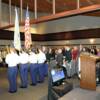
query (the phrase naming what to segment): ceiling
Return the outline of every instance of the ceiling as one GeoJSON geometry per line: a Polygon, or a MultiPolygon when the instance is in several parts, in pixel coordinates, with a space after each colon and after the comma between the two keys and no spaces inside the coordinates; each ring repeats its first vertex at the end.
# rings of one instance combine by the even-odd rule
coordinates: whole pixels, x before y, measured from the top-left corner
{"type": "MultiPolygon", "coordinates": [[[[65,10],[66,11],[70,11],[68,13],[72,13],[73,11],[71,12],[71,10],[76,10],[77,8],[77,2],[78,0],[60,0],[55,0],[55,5],[56,9],[55,10],[56,14],[54,15],[52,14],[53,12],[52,8],[53,4],[53,2],[52,4],[53,0],[37,0],[37,12],[40,13],[48,13],[46,14],[51,13],[49,14],[53,16],[51,16],[47,17],[49,16],[44,15],[44,17],[36,20],[33,19],[33,22],[31,23],[42,22],[53,19],[53,18],[56,19],[54,18],[58,19],[60,15],[60,19],[62,15],[64,15],[63,18],[66,14],[65,10]],[[61,13],[59,12],[63,12],[63,14],[61,13]],[[57,15],[57,13],[58,13],[60,14],[57,15]]],[[[80,0],[78,1],[80,1],[80,8],[83,8],[85,11],[84,7],[85,9],[86,7],[90,9],[91,7],[90,8],[87,6],[93,6],[91,5],[97,6],[98,3],[100,6],[100,0],[80,0]]],[[[23,9],[26,9],[27,8],[27,4],[28,6],[30,11],[34,12],[34,1],[36,0],[22,0],[23,4],[22,2],[23,6],[23,9]]],[[[97,10],[95,11],[94,11],[91,13],[87,13],[83,14],[83,15],[100,17],[100,9],[99,11],[97,10]]],[[[20,7],[21,0],[11,0],[11,4],[11,5],[15,6],[20,7]]],[[[10,0],[0,0],[4,3],[9,4],[9,2],[10,0]]],[[[7,25],[7,27],[2,27],[5,28],[6,28],[14,26],[14,24],[10,24],[12,25],[7,25]]]]}
{"type": "MultiPolygon", "coordinates": [[[[56,4],[56,13],[68,10],[72,10],[77,8],[77,0],[55,0],[56,4]]],[[[37,0],[37,10],[38,12],[47,13],[52,13],[52,0],[37,0]]],[[[100,4],[100,0],[80,0],[80,8],[92,5],[96,4],[100,4]]],[[[22,0],[23,4],[23,8],[26,9],[28,3],[29,9],[29,10],[34,12],[34,0],[22,0]]],[[[19,7],[20,7],[20,0],[11,0],[11,4],[15,6],[15,5],[19,7]]],[[[9,2],[9,0],[3,0],[1,1],[8,4],[9,2]]]]}
{"type": "MultiPolygon", "coordinates": [[[[77,9],[77,0],[55,0],[56,12],[57,13],[65,11],[68,11],[77,9]]],[[[37,11],[40,13],[48,13],[52,14],[53,10],[52,9],[52,4],[53,6],[52,1],[54,0],[37,0],[37,11]]],[[[87,7],[93,5],[99,4],[100,6],[100,0],[80,0],[80,8],[87,7]]],[[[34,1],[36,0],[22,0],[23,3],[23,9],[26,9],[28,3],[29,10],[33,12],[34,12],[34,1]]],[[[90,16],[94,16],[98,17],[96,16],[100,17],[100,11],[94,11],[96,12],[89,13],[83,14],[85,15],[90,16]]],[[[14,7],[15,6],[20,7],[20,2],[21,0],[11,0],[11,3],[14,7]]],[[[9,4],[9,2],[10,0],[0,0],[4,3],[9,4]]],[[[35,31],[37,30],[32,29],[33,32],[36,33],[35,31]]],[[[9,24],[7,27],[11,27],[15,25],[10,26],[9,24]]],[[[46,19],[45,17],[43,20],[46,19]]],[[[22,30],[24,29],[22,28],[21,28],[22,30]]],[[[41,23],[41,18],[40,21],[41,23]]],[[[52,19],[52,16],[51,17],[52,19]]]]}

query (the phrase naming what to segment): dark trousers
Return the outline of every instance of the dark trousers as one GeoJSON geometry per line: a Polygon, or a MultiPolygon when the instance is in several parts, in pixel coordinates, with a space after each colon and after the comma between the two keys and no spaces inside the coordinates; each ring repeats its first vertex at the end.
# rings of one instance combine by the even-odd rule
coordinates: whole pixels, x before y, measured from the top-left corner
{"type": "Polygon", "coordinates": [[[28,84],[28,64],[20,64],[19,71],[20,69],[20,73],[21,83],[21,87],[26,88],[28,84]]]}
{"type": "Polygon", "coordinates": [[[9,87],[9,92],[16,92],[17,90],[17,74],[18,70],[16,66],[12,67],[8,67],[8,75],[9,87]]]}
{"type": "Polygon", "coordinates": [[[44,80],[44,63],[40,63],[39,65],[38,63],[38,68],[39,78],[39,82],[43,82],[44,80]]]}
{"type": "Polygon", "coordinates": [[[43,66],[44,72],[44,76],[47,76],[48,74],[48,64],[46,63],[44,63],[44,68],[43,66]]]}
{"type": "Polygon", "coordinates": [[[30,64],[30,73],[32,84],[35,85],[37,84],[37,78],[38,66],[37,64],[30,64]]]}

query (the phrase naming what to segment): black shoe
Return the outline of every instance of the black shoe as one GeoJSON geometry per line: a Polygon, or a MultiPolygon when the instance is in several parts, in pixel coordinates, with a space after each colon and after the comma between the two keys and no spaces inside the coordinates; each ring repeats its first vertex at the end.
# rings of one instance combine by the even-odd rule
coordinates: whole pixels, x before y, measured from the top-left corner
{"type": "Polygon", "coordinates": [[[37,84],[33,83],[29,85],[34,86],[37,84]]]}
{"type": "Polygon", "coordinates": [[[38,81],[38,83],[43,83],[45,81],[38,81]]]}
{"type": "Polygon", "coordinates": [[[20,88],[27,88],[27,86],[20,86],[20,88]]]}
{"type": "Polygon", "coordinates": [[[66,77],[69,79],[71,79],[71,76],[66,77]]]}
{"type": "Polygon", "coordinates": [[[16,93],[18,91],[7,91],[10,93],[16,93]]]}

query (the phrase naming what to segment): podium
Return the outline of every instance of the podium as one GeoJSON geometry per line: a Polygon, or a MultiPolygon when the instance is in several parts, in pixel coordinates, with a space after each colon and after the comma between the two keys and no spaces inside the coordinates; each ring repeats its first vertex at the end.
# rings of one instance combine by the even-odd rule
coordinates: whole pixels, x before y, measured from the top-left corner
{"type": "Polygon", "coordinates": [[[80,61],[81,75],[80,83],[80,87],[86,89],[96,90],[96,62],[99,58],[100,59],[99,57],[88,54],[81,54],[80,57],[80,61]]]}

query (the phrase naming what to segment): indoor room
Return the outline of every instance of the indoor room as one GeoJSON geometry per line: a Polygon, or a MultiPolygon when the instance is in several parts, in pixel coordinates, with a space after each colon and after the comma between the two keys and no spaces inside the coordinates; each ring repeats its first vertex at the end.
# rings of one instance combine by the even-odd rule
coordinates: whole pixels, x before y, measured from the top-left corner
{"type": "Polygon", "coordinates": [[[100,1],[98,0],[0,0],[0,99],[3,100],[90,100],[100,100],[100,1]]]}

